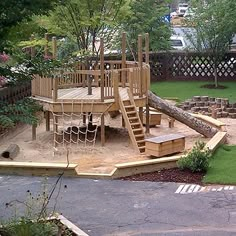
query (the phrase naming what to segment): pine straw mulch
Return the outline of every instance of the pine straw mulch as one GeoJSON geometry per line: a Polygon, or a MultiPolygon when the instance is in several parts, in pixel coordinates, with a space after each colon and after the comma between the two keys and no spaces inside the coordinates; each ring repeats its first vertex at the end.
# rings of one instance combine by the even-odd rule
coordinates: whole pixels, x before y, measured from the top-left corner
{"type": "Polygon", "coordinates": [[[187,183],[198,184],[202,184],[202,179],[205,174],[206,173],[201,172],[193,173],[191,171],[187,170],[181,170],[178,168],[174,168],[170,169],[164,169],[159,171],[148,173],[139,174],[131,176],[120,178],[121,180],[136,181],[142,181],[161,182],[176,182],[187,183]]]}

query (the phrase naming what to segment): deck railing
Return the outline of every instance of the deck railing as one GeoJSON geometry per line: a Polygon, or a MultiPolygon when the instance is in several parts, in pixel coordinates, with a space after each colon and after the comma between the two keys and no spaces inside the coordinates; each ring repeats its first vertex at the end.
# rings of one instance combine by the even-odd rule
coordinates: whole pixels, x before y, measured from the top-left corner
{"type": "Polygon", "coordinates": [[[102,74],[98,64],[95,70],[84,70],[80,65],[79,69],[72,71],[65,71],[61,73],[55,73],[52,77],[44,76],[39,76],[38,74],[32,82],[32,96],[44,97],[53,99],[54,102],[58,101],[58,90],[61,89],[81,87],[88,87],[89,79],[91,79],[92,87],[101,87],[101,99],[114,99],[118,98],[119,87],[123,88],[127,87],[136,96],[141,96],[147,93],[150,83],[150,68],[148,64],[144,63],[143,62],[142,67],[138,67],[138,64],[134,62],[126,62],[125,68],[121,68],[122,66],[121,61],[104,61],[105,69],[103,74],[102,74]]]}

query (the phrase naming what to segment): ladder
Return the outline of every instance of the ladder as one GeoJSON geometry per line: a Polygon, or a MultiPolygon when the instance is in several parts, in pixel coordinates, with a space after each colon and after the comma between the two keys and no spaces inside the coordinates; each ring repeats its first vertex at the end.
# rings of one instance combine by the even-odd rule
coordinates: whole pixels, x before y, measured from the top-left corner
{"type": "Polygon", "coordinates": [[[122,115],[127,129],[133,145],[136,150],[140,153],[144,153],[145,151],[145,142],[144,138],[145,138],[143,127],[137,111],[137,108],[135,104],[133,96],[130,91],[128,88],[128,96],[129,98],[128,105],[124,103],[119,93],[119,104],[122,115]]]}

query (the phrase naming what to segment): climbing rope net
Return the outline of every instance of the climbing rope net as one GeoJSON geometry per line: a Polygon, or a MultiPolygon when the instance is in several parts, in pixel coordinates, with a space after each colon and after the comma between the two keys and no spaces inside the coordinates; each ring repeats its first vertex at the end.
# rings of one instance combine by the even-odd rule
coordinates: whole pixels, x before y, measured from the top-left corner
{"type": "Polygon", "coordinates": [[[66,104],[67,108],[67,111],[65,111],[65,104],[63,101],[60,103],[61,107],[61,113],[56,113],[52,112],[53,116],[54,132],[53,130],[54,144],[54,150],[58,150],[59,146],[67,149],[72,147],[73,144],[73,150],[76,146],[79,148],[91,147],[91,148],[95,146],[98,131],[100,126],[101,120],[101,116],[107,111],[109,107],[103,112],[97,113],[93,111],[94,107],[94,103],[93,100],[89,107],[90,112],[85,113],[83,108],[85,104],[81,103],[80,110],[82,111],[78,112],[79,111],[74,112],[76,104],[72,100],[71,107],[68,113],[68,104],[66,104]]]}

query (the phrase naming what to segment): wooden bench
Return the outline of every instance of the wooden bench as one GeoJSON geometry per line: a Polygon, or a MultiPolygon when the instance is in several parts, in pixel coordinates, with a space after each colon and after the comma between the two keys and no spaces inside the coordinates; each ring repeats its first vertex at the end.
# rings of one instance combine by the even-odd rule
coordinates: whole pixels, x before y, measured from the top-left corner
{"type": "MultiPolygon", "coordinates": [[[[149,113],[149,125],[152,126],[160,125],[161,123],[161,121],[162,113],[159,112],[154,110],[150,110],[149,113]]],[[[144,112],[143,115],[143,125],[146,125],[146,112],[144,112]]]]}
{"type": "Polygon", "coordinates": [[[226,129],[226,124],[209,116],[204,115],[200,114],[199,114],[189,113],[196,118],[201,120],[207,123],[208,124],[213,126],[221,130],[221,131],[225,131],[226,129]]]}
{"type": "Polygon", "coordinates": [[[172,154],[183,151],[185,147],[185,136],[180,134],[168,134],[170,135],[165,135],[157,137],[150,138],[145,140],[145,146],[146,144],[145,153],[148,155],[156,156],[157,157],[161,157],[163,156],[172,154]]]}
{"type": "Polygon", "coordinates": [[[220,131],[216,133],[206,145],[205,148],[209,148],[212,151],[214,151],[220,144],[225,143],[227,134],[227,132],[224,132],[220,131]]]}

